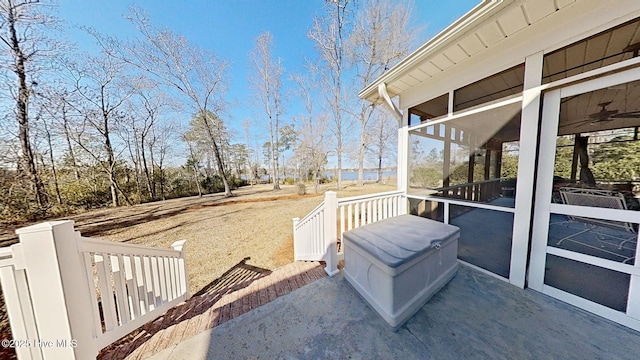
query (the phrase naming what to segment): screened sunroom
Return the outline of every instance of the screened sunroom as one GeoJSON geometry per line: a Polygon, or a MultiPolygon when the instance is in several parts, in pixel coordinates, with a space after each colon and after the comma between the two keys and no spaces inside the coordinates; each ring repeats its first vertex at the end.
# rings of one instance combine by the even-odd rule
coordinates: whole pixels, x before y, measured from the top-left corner
{"type": "Polygon", "coordinates": [[[484,1],[362,91],[359,96],[386,105],[399,120],[399,188],[407,194],[410,213],[461,227],[458,259],[467,265],[521,287],[529,287],[618,322],[640,331],[640,267],[637,263],[640,184],[640,3],[624,0],[606,2],[590,0],[558,1],[523,0],[519,1],[484,1]]]}

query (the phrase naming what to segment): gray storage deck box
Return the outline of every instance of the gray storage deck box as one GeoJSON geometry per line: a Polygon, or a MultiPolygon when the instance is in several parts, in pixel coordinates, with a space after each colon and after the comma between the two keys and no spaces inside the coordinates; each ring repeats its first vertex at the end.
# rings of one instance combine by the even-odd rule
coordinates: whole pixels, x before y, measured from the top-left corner
{"type": "Polygon", "coordinates": [[[365,300],[389,325],[395,331],[400,327],[412,316],[440,289],[453,278],[457,270],[457,252],[459,233],[458,227],[411,215],[403,215],[366,225],[343,234],[345,263],[344,274],[345,278],[365,300]]]}

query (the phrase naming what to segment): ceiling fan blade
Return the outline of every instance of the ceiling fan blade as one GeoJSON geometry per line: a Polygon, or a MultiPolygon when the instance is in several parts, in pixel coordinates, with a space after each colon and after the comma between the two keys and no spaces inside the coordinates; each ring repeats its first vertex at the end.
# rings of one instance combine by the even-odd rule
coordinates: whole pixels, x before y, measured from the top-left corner
{"type": "Polygon", "coordinates": [[[560,128],[570,127],[574,126],[579,127],[591,122],[593,121],[590,119],[585,119],[587,120],[582,120],[575,122],[562,125],[560,125],[560,128]]]}
{"type": "Polygon", "coordinates": [[[630,111],[632,112],[627,112],[615,114],[610,117],[617,118],[640,118],[640,111],[630,111]]]}

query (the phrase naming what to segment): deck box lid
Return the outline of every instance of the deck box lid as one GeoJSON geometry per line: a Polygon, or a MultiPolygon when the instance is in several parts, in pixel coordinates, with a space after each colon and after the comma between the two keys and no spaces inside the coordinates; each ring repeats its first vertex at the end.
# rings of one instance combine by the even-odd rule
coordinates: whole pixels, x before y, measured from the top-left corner
{"type": "Polygon", "coordinates": [[[459,236],[459,227],[412,215],[402,215],[372,223],[344,233],[343,237],[346,241],[368,253],[389,267],[394,268],[428,251],[437,243],[442,243],[452,238],[459,236]]]}

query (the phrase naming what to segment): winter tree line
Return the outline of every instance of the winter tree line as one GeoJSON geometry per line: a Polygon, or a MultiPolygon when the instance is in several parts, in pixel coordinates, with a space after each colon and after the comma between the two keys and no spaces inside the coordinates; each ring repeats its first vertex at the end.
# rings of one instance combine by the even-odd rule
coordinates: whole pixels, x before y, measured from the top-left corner
{"type": "MultiPolygon", "coordinates": [[[[0,66],[3,78],[0,99],[0,223],[34,220],[102,206],[118,206],[216,192],[232,196],[234,188],[266,178],[305,182],[316,187],[327,168],[329,158],[336,158],[338,187],[342,187],[341,170],[346,160],[360,168],[358,182],[362,183],[365,164],[375,164],[381,172],[386,159],[394,159],[397,123],[387,112],[357,98],[357,92],[410,52],[417,30],[410,28],[411,6],[388,0],[328,0],[307,34],[316,47],[316,58],[306,60],[305,73],[287,73],[284,62],[273,51],[276,40],[268,31],[259,35],[249,55],[251,99],[242,105],[255,110],[256,116],[241,121],[243,130],[231,129],[227,115],[231,105],[227,95],[230,65],[223,56],[199,47],[169,28],[154,24],[143,10],[132,8],[126,18],[137,31],[132,39],[116,39],[91,29],[86,29],[102,50],[95,54],[80,53],[65,37],[65,25],[55,17],[56,7],[45,0],[0,0],[0,66]],[[294,103],[301,113],[288,115],[294,103]]],[[[273,188],[278,189],[281,181],[273,181],[273,188]]]]}

